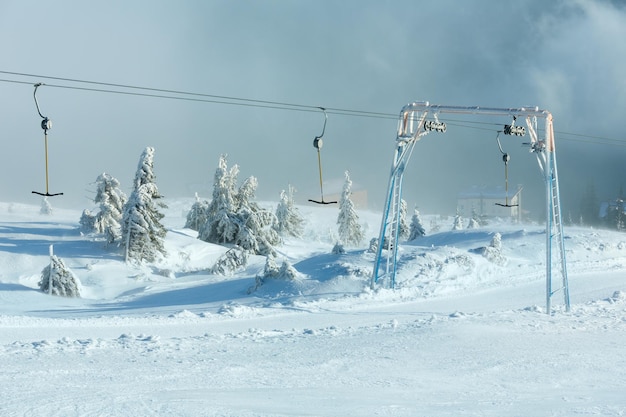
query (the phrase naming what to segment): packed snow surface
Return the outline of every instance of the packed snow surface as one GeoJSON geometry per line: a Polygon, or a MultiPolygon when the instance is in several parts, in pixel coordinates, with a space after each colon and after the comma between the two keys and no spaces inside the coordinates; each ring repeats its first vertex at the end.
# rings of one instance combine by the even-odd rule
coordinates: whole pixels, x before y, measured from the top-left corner
{"type": "Polygon", "coordinates": [[[565,312],[561,293],[554,294],[552,314],[545,312],[545,226],[494,221],[480,228],[451,231],[453,219],[435,218],[441,230],[399,246],[399,268],[395,290],[369,285],[374,256],[368,249],[369,239],[377,235],[381,213],[359,212],[366,238],[360,247],[347,247],[344,254],[332,254],[337,237],[337,206],[298,206],[307,221],[303,238],[287,238],[278,249],[277,263],[288,262],[298,271],[295,281],[267,280],[254,291],[255,277],[263,272],[265,257],[251,256],[246,267],[226,277],[207,272],[227,248],[197,240],[197,233],[183,227],[192,200],[169,201],[165,219],[167,259],[151,265],[126,265],[118,247],[107,247],[103,239],[81,235],[78,225],[80,211],[56,210],[50,215],[39,215],[39,207],[0,202],[0,414],[4,416],[593,416],[626,416],[626,234],[580,227],[565,228],[572,312],[565,312]],[[80,280],[82,299],[59,298],[42,293],[38,286],[41,272],[49,262],[50,246],[80,280]],[[484,250],[498,232],[503,246],[495,254],[484,250]]]}

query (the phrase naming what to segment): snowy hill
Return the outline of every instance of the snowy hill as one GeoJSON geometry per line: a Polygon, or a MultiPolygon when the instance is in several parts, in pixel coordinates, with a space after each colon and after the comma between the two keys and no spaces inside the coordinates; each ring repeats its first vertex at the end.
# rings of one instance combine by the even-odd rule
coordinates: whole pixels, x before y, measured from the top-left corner
{"type": "Polygon", "coordinates": [[[169,200],[165,219],[167,259],[153,265],[127,266],[118,250],[79,232],[80,211],[55,210],[52,215],[39,215],[39,207],[0,202],[0,360],[2,364],[0,416],[146,416],[350,416],[617,415],[626,415],[626,359],[626,234],[575,227],[565,229],[572,311],[565,314],[560,298],[554,297],[555,314],[545,315],[545,237],[543,225],[524,225],[495,222],[478,229],[451,231],[452,221],[439,220],[440,231],[401,246],[397,289],[369,288],[374,255],[366,250],[370,238],[377,236],[380,213],[358,212],[365,229],[366,242],[339,255],[331,253],[337,234],[337,207],[299,206],[306,222],[303,239],[289,238],[278,249],[278,262],[287,261],[299,272],[295,281],[271,280],[253,291],[256,276],[262,273],[266,258],[252,255],[246,267],[229,277],[207,272],[227,248],[198,240],[194,231],[182,228],[192,200],[169,200]],[[52,297],[38,290],[41,271],[49,261],[49,245],[81,281],[81,299],[52,297]],[[480,249],[489,245],[496,232],[503,238],[498,258],[484,256],[480,249]]]}

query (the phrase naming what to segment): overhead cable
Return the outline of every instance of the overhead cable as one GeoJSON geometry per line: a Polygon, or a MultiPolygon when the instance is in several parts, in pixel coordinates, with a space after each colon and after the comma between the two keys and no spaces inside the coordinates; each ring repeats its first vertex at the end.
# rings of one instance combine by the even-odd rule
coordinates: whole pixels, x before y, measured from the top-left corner
{"type": "MultiPolygon", "coordinates": [[[[320,106],[221,95],[209,94],[196,92],[113,83],[37,74],[8,71],[0,70],[0,74],[22,77],[59,81],[72,84],[81,84],[99,86],[108,88],[100,88],[63,84],[44,84],[48,87],[93,92],[163,99],[239,106],[305,112],[318,112],[320,106]]],[[[626,146],[626,141],[607,137],[559,131],[555,131],[556,134],[566,136],[559,139],[569,141],[596,144],[626,146]],[[600,141],[592,141],[587,139],[595,139],[600,141]]],[[[324,107],[329,114],[368,118],[389,119],[394,120],[398,118],[398,114],[370,111],[328,107],[324,107]]],[[[452,126],[477,130],[496,131],[501,127],[500,123],[469,120],[446,119],[446,123],[452,126]]],[[[33,85],[32,81],[5,79],[0,79],[0,82],[33,85]]]]}

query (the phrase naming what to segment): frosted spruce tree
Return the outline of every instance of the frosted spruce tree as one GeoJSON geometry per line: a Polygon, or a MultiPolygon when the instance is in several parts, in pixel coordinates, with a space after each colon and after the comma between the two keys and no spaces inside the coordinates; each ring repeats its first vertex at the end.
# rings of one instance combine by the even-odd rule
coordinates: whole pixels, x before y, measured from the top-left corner
{"type": "Polygon", "coordinates": [[[288,191],[282,190],[280,194],[280,200],[276,209],[277,227],[276,229],[280,235],[289,235],[295,237],[301,237],[303,229],[304,220],[295,206],[294,197],[294,187],[289,184],[288,191]]]}
{"type": "Polygon", "coordinates": [[[360,244],[364,238],[364,234],[362,227],[359,223],[359,218],[355,210],[354,205],[351,199],[351,193],[352,182],[350,179],[348,170],[345,173],[345,180],[342,193],[339,204],[339,213],[337,221],[340,242],[346,245],[351,245],[355,246],[360,244]]]}
{"type": "Polygon", "coordinates": [[[134,188],[124,208],[122,223],[122,243],[125,248],[125,261],[129,260],[153,262],[161,255],[166,255],[163,241],[166,234],[166,228],[159,222],[164,216],[158,209],[167,207],[162,203],[156,201],[161,197],[155,183],[156,177],[153,170],[154,148],[148,146],[141,155],[133,184],[134,188]]]}
{"type": "Polygon", "coordinates": [[[199,239],[208,242],[222,244],[232,242],[236,234],[235,203],[234,199],[236,178],[238,174],[238,166],[236,165],[228,171],[226,155],[221,155],[215,172],[214,179],[212,198],[207,210],[207,218],[203,225],[199,228],[199,239]]]}
{"type": "Polygon", "coordinates": [[[51,215],[53,211],[53,209],[47,197],[43,197],[42,200],[40,208],[40,214],[43,215],[51,215]]]}
{"type": "Polygon", "coordinates": [[[410,234],[410,227],[407,221],[407,204],[405,200],[401,199],[400,209],[399,226],[399,239],[407,239],[410,234]]]}
{"type": "Polygon", "coordinates": [[[81,232],[86,234],[95,233],[96,229],[96,215],[92,214],[89,209],[84,209],[82,213],[79,221],[80,227],[81,232]]]}
{"type": "Polygon", "coordinates": [[[456,216],[455,214],[455,216],[452,230],[462,230],[464,226],[463,218],[462,217],[460,213],[457,208],[456,216]]]}
{"type": "Polygon", "coordinates": [[[480,217],[475,209],[473,207],[472,212],[472,216],[469,221],[468,224],[468,229],[475,229],[479,228],[481,224],[481,220],[480,217]]]}
{"type": "Polygon", "coordinates": [[[212,243],[237,245],[252,254],[266,255],[274,252],[273,246],[280,243],[280,238],[275,230],[277,222],[276,216],[270,211],[262,208],[254,201],[256,189],[258,185],[257,179],[252,176],[246,179],[238,189],[236,189],[237,177],[239,171],[236,165],[229,171],[227,165],[226,156],[222,154],[215,174],[213,198],[208,208],[207,219],[199,231],[199,239],[212,243]]]}
{"type": "Polygon", "coordinates": [[[619,231],[623,231],[626,225],[626,217],[624,214],[624,201],[621,197],[615,200],[615,205],[610,204],[607,213],[606,220],[609,227],[613,228],[619,231]]]}
{"type": "Polygon", "coordinates": [[[268,281],[271,280],[294,281],[298,279],[299,275],[298,271],[285,259],[279,268],[273,255],[267,255],[264,270],[262,275],[257,275],[255,278],[255,285],[248,289],[248,293],[252,293],[268,281]]]}
{"type": "Polygon", "coordinates": [[[247,265],[248,259],[248,253],[242,248],[236,245],[224,253],[216,262],[210,270],[211,273],[214,274],[226,276],[234,274],[238,270],[247,265]]]}
{"type": "Polygon", "coordinates": [[[489,246],[482,249],[482,254],[485,258],[491,262],[501,266],[505,265],[507,261],[506,257],[502,253],[502,237],[500,233],[495,233],[493,236],[489,246]]]}
{"type": "Polygon", "coordinates": [[[120,184],[118,180],[107,173],[103,173],[97,177],[96,182],[97,188],[94,202],[99,204],[100,210],[96,215],[94,226],[96,232],[104,234],[109,244],[120,240],[121,236],[121,223],[123,215],[124,206],[127,201],[127,197],[120,188],[120,184]]]}
{"type": "Polygon", "coordinates": [[[65,264],[62,259],[52,254],[50,256],[50,264],[45,267],[42,271],[40,280],[38,284],[41,291],[52,295],[68,297],[80,297],[80,284],[78,279],[73,273],[65,264]]]}
{"type": "Polygon", "coordinates": [[[254,200],[256,191],[258,184],[256,177],[251,176],[244,181],[239,189],[235,199],[237,208],[236,216],[239,220],[237,233],[235,239],[235,243],[251,253],[260,255],[275,254],[273,246],[280,243],[280,238],[276,230],[277,220],[275,214],[268,210],[261,208],[254,200]]]}
{"type": "Polygon", "coordinates": [[[418,209],[415,209],[411,221],[409,234],[408,241],[412,241],[420,237],[425,236],[425,230],[422,223],[418,209]]]}
{"type": "Polygon", "coordinates": [[[470,218],[469,222],[468,223],[467,229],[478,229],[480,226],[478,222],[473,218],[470,218]]]}
{"type": "Polygon", "coordinates": [[[206,222],[209,210],[209,202],[205,200],[201,200],[196,192],[195,197],[196,200],[192,206],[186,217],[186,222],[184,227],[197,231],[199,231],[200,227],[206,222]]]}

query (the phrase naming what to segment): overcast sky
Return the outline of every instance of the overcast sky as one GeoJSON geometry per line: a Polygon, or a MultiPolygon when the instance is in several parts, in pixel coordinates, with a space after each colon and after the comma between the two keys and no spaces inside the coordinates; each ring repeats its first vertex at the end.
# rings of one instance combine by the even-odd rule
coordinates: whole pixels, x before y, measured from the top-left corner
{"type": "MultiPolygon", "coordinates": [[[[601,198],[615,197],[626,176],[624,122],[626,103],[626,7],[623,1],[546,0],[296,1],[56,1],[0,0],[0,71],[85,80],[277,102],[396,114],[409,102],[425,100],[442,105],[505,107],[538,106],[553,112],[564,210],[578,211],[579,191],[593,182],[601,198]]],[[[141,153],[146,146],[155,146],[155,170],[160,191],[166,196],[209,197],[219,154],[228,154],[229,164],[240,165],[240,181],[251,174],[259,178],[258,198],[277,199],[281,190],[293,183],[299,203],[319,196],[317,155],[311,141],[321,132],[324,118],[322,112],[295,111],[121,95],[43,86],[37,92],[42,112],[54,122],[49,134],[50,192],[65,192],[51,201],[53,206],[90,207],[96,176],[105,171],[118,179],[127,194],[141,153]]],[[[491,118],[478,125],[449,126],[446,135],[428,135],[417,145],[405,177],[405,196],[410,206],[418,205],[423,212],[454,213],[457,192],[472,185],[503,186],[504,169],[495,139],[498,127],[491,118]]],[[[0,79],[27,83],[0,82],[0,200],[40,203],[31,190],[45,190],[43,135],[33,99],[34,82],[78,86],[68,82],[0,73],[0,79]]],[[[382,208],[393,154],[397,120],[329,114],[322,152],[324,175],[330,194],[333,181],[340,183],[347,169],[356,187],[368,190],[370,207],[382,208]]],[[[533,155],[521,145],[524,139],[507,137],[503,145],[511,155],[509,181],[525,186],[525,200],[534,210],[543,204],[543,182],[533,155]]]]}

